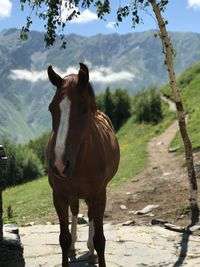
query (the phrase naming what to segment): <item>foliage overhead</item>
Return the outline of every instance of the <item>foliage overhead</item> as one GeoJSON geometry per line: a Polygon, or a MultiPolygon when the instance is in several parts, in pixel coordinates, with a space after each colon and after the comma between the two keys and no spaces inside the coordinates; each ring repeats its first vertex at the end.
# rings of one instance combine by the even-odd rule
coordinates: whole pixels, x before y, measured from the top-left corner
{"type": "MultiPolygon", "coordinates": [[[[66,23],[76,18],[81,14],[80,10],[87,9],[91,7],[95,8],[95,11],[99,19],[104,19],[106,14],[108,14],[112,12],[109,0],[49,0],[20,0],[22,12],[27,6],[30,8],[30,14],[27,18],[25,26],[22,27],[21,34],[21,40],[27,40],[30,27],[33,22],[32,16],[34,14],[40,19],[44,21],[45,36],[44,40],[47,47],[53,45],[56,40],[56,32],[60,30],[61,34],[60,37],[62,41],[62,47],[65,48],[66,42],[64,39],[64,30],[66,26],[66,23]],[[67,15],[63,18],[63,10],[67,11],[67,15]]],[[[142,10],[149,13],[148,9],[149,5],[152,0],[130,0],[124,5],[120,5],[116,13],[116,25],[120,22],[122,22],[124,18],[130,16],[132,26],[134,27],[142,21],[139,13],[141,9],[142,10]]],[[[161,0],[156,2],[161,12],[165,10],[168,0],[161,0]]]]}

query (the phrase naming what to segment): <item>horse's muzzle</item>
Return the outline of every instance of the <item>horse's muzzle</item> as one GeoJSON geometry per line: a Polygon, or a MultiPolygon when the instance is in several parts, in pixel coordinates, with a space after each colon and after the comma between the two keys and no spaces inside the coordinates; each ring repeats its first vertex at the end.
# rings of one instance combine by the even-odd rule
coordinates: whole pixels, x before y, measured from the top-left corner
{"type": "Polygon", "coordinates": [[[55,163],[51,161],[50,164],[50,166],[55,176],[62,178],[70,178],[72,174],[72,168],[69,160],[67,160],[64,166],[65,166],[63,172],[60,172],[58,168],[55,163]]]}

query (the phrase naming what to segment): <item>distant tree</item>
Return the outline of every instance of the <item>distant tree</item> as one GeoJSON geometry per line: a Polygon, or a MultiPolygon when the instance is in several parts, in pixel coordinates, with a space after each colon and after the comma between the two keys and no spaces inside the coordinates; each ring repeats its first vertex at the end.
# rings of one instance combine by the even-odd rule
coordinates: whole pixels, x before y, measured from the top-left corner
{"type": "Polygon", "coordinates": [[[49,133],[43,133],[45,134],[41,134],[43,135],[33,140],[30,140],[27,146],[35,153],[45,167],[45,150],[49,136],[49,133]]]}
{"type": "Polygon", "coordinates": [[[104,111],[104,92],[101,92],[100,94],[96,96],[96,100],[97,108],[102,111],[104,111]]]}
{"type": "Polygon", "coordinates": [[[111,120],[116,131],[118,131],[120,127],[124,124],[131,115],[131,98],[125,89],[118,88],[113,92],[112,93],[109,87],[107,87],[104,93],[102,93],[98,96],[97,97],[97,107],[105,113],[110,119],[111,120]]]}
{"type": "Polygon", "coordinates": [[[124,124],[131,115],[131,111],[130,113],[131,107],[131,102],[130,97],[127,92],[126,90],[119,88],[117,89],[116,89],[113,95],[114,104],[113,119],[113,123],[116,130],[117,131],[118,131],[120,127],[124,124]]]}
{"type": "Polygon", "coordinates": [[[115,106],[112,94],[109,87],[107,87],[104,94],[103,99],[103,109],[106,114],[110,118],[113,123],[114,123],[114,115],[115,117],[114,110],[114,106],[115,106]]]}
{"type": "Polygon", "coordinates": [[[153,88],[150,91],[150,100],[151,106],[150,104],[151,116],[151,120],[153,123],[157,123],[162,120],[163,116],[162,109],[162,103],[160,95],[160,93],[153,88]]]}
{"type": "Polygon", "coordinates": [[[44,170],[43,166],[41,162],[33,151],[25,146],[13,144],[8,141],[9,140],[4,140],[3,144],[5,149],[8,160],[7,159],[7,164],[6,169],[4,174],[5,180],[5,186],[11,186],[23,183],[27,181],[32,180],[41,176],[44,175],[44,170]]]}
{"type": "Polygon", "coordinates": [[[144,92],[139,93],[135,98],[136,98],[134,105],[135,108],[134,111],[136,117],[136,121],[140,123],[143,122],[147,123],[151,123],[155,124],[162,120],[163,116],[162,110],[161,99],[160,95],[156,88],[150,88],[150,89],[144,92]]]}

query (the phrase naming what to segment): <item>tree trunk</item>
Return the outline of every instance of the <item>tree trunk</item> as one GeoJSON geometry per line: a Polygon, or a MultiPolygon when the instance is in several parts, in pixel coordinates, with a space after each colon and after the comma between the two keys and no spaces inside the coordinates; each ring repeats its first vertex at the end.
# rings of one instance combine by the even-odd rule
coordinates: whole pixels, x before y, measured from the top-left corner
{"type": "Polygon", "coordinates": [[[168,33],[166,29],[166,24],[163,19],[158,5],[157,6],[156,0],[149,0],[157,19],[158,24],[160,31],[161,38],[163,41],[165,50],[166,60],[167,65],[169,74],[170,86],[174,96],[177,111],[177,115],[181,136],[184,144],[186,161],[187,168],[188,174],[188,178],[190,186],[190,195],[189,202],[190,200],[191,218],[191,225],[198,223],[199,219],[199,209],[197,199],[197,183],[195,171],[194,169],[192,145],[189,137],[187,131],[185,119],[185,114],[184,110],[179,91],[177,88],[176,78],[174,69],[173,58],[173,51],[172,47],[168,33]]]}

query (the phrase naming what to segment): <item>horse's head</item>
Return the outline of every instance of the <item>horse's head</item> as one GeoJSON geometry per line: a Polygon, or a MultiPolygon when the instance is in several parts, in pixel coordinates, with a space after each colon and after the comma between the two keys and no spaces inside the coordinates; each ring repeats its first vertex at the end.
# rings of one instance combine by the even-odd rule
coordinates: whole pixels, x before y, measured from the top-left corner
{"type": "Polygon", "coordinates": [[[62,177],[70,177],[73,173],[77,154],[84,139],[88,132],[88,128],[90,127],[91,117],[96,112],[96,106],[94,93],[89,81],[89,72],[87,66],[81,63],[80,64],[80,68],[78,74],[70,74],[63,78],[62,78],[53,70],[51,66],[48,67],[48,73],[49,79],[54,86],[56,86],[56,92],[49,107],[52,117],[52,126],[54,134],[51,154],[50,159],[50,166],[55,174],[62,177]]]}

